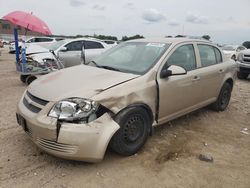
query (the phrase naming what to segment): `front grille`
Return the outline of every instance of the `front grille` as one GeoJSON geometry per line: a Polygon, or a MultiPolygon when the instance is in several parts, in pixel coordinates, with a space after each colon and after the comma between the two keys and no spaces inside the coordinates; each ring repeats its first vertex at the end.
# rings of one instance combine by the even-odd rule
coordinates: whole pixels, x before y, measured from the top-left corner
{"type": "Polygon", "coordinates": [[[23,99],[23,103],[26,107],[27,108],[34,113],[37,113],[41,111],[41,108],[35,106],[29,103],[25,97],[23,99]]]}
{"type": "Polygon", "coordinates": [[[38,137],[37,139],[37,143],[43,148],[51,151],[54,152],[69,154],[73,154],[77,152],[78,147],[74,145],[73,145],[58,143],[54,141],[49,140],[41,138],[38,137]]]}
{"type": "Polygon", "coordinates": [[[35,102],[39,104],[44,106],[48,104],[49,101],[44,100],[34,96],[28,91],[26,93],[29,98],[35,102]]]}
{"type": "Polygon", "coordinates": [[[26,128],[28,129],[25,131],[32,139],[32,129],[31,128],[27,126],[26,128]]]}
{"type": "Polygon", "coordinates": [[[244,57],[243,61],[246,62],[250,62],[250,59],[245,59],[244,57]]]}
{"type": "Polygon", "coordinates": [[[250,55],[244,55],[244,57],[250,57],[250,55]]]}
{"type": "Polygon", "coordinates": [[[28,91],[27,91],[23,99],[23,103],[28,109],[34,113],[37,113],[41,111],[43,106],[45,106],[50,102],[45,100],[44,100],[37,97],[33,95],[28,91]]]}

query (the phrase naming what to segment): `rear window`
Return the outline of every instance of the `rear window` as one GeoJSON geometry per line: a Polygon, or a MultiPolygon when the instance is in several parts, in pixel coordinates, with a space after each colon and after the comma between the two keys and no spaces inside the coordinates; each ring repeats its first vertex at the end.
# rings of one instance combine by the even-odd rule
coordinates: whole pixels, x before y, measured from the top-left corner
{"type": "Polygon", "coordinates": [[[212,65],[217,64],[217,61],[215,52],[214,47],[207,45],[199,44],[198,47],[200,55],[202,67],[206,67],[212,65]]]}
{"type": "Polygon", "coordinates": [[[92,41],[85,41],[84,44],[84,48],[87,49],[97,49],[104,48],[102,44],[98,42],[92,41]]]}
{"type": "Polygon", "coordinates": [[[112,41],[103,41],[107,44],[114,44],[116,42],[112,41]]]}
{"type": "Polygon", "coordinates": [[[72,42],[66,45],[65,47],[66,47],[68,51],[81,51],[82,49],[83,41],[75,41],[73,42],[72,42]]]}
{"type": "Polygon", "coordinates": [[[216,57],[217,63],[221,63],[222,61],[222,57],[221,53],[218,49],[214,47],[214,49],[216,57]]]}

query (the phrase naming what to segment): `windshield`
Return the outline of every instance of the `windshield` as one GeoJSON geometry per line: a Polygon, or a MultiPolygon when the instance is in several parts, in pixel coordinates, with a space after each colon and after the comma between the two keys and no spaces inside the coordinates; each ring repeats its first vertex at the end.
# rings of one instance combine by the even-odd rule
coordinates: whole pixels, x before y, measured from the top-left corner
{"type": "Polygon", "coordinates": [[[149,70],[159,59],[170,45],[170,44],[161,43],[157,43],[135,42],[128,42],[119,45],[96,58],[95,57],[94,62],[100,67],[111,67],[120,71],[125,72],[139,74],[143,74],[149,70]]]}
{"type": "Polygon", "coordinates": [[[232,46],[226,46],[222,47],[222,49],[228,51],[232,51],[236,50],[236,47],[232,46]]]}
{"type": "Polygon", "coordinates": [[[45,46],[47,49],[55,51],[56,50],[61,46],[67,42],[67,40],[62,40],[55,42],[49,45],[45,46]]]}

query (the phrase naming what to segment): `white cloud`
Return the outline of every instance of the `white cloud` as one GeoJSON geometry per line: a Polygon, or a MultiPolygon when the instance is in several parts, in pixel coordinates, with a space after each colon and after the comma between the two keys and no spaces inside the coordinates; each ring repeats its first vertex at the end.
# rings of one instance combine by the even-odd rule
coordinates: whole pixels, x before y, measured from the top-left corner
{"type": "Polygon", "coordinates": [[[96,10],[102,11],[105,10],[106,7],[103,5],[99,5],[97,4],[92,7],[92,8],[96,10]]]}
{"type": "Polygon", "coordinates": [[[203,16],[189,12],[187,16],[186,17],[186,21],[191,23],[200,24],[206,24],[210,23],[208,21],[208,17],[204,16],[203,16]]]}
{"type": "Polygon", "coordinates": [[[78,7],[86,4],[82,1],[80,0],[70,0],[70,5],[74,7],[78,7]]]}
{"type": "Polygon", "coordinates": [[[124,7],[124,8],[133,10],[134,8],[135,10],[134,4],[131,2],[129,2],[125,4],[124,7]]]}
{"type": "Polygon", "coordinates": [[[171,19],[168,23],[169,26],[179,26],[181,24],[179,22],[174,19],[171,19]]]}
{"type": "Polygon", "coordinates": [[[165,15],[156,9],[147,9],[149,10],[145,10],[142,15],[142,18],[146,21],[150,23],[155,22],[159,22],[165,19],[165,15]]]}

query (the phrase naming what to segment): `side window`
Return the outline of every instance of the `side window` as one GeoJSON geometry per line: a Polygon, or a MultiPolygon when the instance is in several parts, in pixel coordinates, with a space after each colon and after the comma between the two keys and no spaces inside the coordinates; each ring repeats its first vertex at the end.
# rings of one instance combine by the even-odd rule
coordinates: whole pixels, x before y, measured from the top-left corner
{"type": "Polygon", "coordinates": [[[49,42],[54,40],[50,38],[49,38],[37,38],[36,37],[35,42],[49,42]]]}
{"type": "Polygon", "coordinates": [[[245,50],[246,48],[242,46],[240,46],[238,47],[239,51],[245,50]]]}
{"type": "Polygon", "coordinates": [[[33,38],[36,40],[33,42],[41,42],[40,39],[41,38],[33,38]]]}
{"type": "Polygon", "coordinates": [[[187,44],[189,45],[184,45],[176,49],[171,55],[167,61],[166,65],[165,66],[175,65],[180,66],[186,69],[186,71],[190,71],[195,69],[196,67],[196,59],[193,45],[191,44],[187,44]]]}
{"type": "Polygon", "coordinates": [[[216,57],[217,63],[221,63],[222,61],[222,57],[221,53],[218,49],[214,47],[214,49],[216,57]]]}
{"type": "Polygon", "coordinates": [[[206,67],[212,65],[217,64],[216,56],[215,54],[214,47],[208,45],[198,44],[198,47],[200,55],[202,67],[206,67]]]}
{"type": "Polygon", "coordinates": [[[43,41],[41,42],[50,42],[54,40],[51,38],[43,38],[43,41]]]}
{"type": "Polygon", "coordinates": [[[26,43],[30,43],[35,42],[35,38],[31,38],[33,39],[29,39],[26,43]]]}
{"type": "Polygon", "coordinates": [[[97,49],[104,48],[102,44],[98,42],[92,41],[85,41],[84,44],[84,48],[87,49],[97,49]]]}
{"type": "Polygon", "coordinates": [[[73,42],[72,42],[66,45],[65,47],[66,47],[68,51],[81,51],[82,50],[82,46],[83,42],[81,41],[75,41],[73,42]]]}

